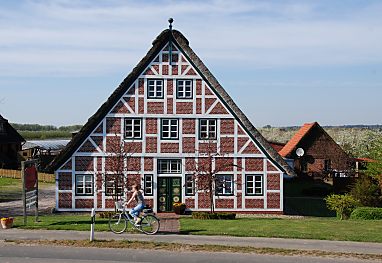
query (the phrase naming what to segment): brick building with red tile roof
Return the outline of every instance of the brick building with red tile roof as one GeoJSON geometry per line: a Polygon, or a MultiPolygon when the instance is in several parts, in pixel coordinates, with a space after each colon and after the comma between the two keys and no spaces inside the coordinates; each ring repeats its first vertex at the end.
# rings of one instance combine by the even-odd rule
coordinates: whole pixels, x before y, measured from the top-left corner
{"type": "Polygon", "coordinates": [[[330,176],[339,176],[344,177],[350,175],[353,165],[353,161],[348,155],[333,139],[316,121],[312,123],[305,123],[279,152],[282,157],[288,160],[293,160],[294,171],[299,175],[306,175],[315,178],[324,178],[330,176]],[[299,157],[296,153],[297,148],[303,149],[303,155],[299,157]]]}

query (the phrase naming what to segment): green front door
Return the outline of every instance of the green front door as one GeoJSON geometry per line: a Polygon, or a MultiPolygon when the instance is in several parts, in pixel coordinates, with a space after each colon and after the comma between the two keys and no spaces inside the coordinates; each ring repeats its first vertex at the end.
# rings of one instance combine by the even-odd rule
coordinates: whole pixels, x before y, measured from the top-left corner
{"type": "Polygon", "coordinates": [[[173,203],[176,202],[181,202],[181,191],[182,187],[181,182],[181,178],[179,177],[159,177],[158,180],[158,211],[161,212],[169,212],[173,211],[173,203]]]}

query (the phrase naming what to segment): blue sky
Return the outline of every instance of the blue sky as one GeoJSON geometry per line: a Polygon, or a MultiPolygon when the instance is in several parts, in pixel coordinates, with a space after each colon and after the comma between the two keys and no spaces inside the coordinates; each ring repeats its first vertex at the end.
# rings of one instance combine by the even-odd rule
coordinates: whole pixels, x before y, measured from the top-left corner
{"type": "Polygon", "coordinates": [[[382,102],[382,1],[307,1],[206,1],[131,1],[113,0],[109,1],[27,0],[23,1],[3,0],[0,6],[0,113],[12,122],[61,125],[84,124],[146,53],[155,37],[168,26],[167,18],[174,17],[174,27],[182,32],[188,39],[192,48],[202,59],[236,102],[256,126],[270,125],[275,126],[300,125],[305,122],[318,121],[324,125],[361,124],[381,124],[382,102]]]}

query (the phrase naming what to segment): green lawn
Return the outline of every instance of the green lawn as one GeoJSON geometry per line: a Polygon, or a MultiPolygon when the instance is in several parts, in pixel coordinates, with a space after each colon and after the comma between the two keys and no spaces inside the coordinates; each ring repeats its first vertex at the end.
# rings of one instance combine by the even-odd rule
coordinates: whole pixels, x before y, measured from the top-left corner
{"type": "MultiPolygon", "coordinates": [[[[22,188],[21,181],[20,179],[16,179],[10,178],[0,177],[0,202],[5,202],[17,200],[20,200],[22,195],[21,188],[22,188]]],[[[52,183],[45,183],[39,182],[39,188],[42,189],[48,187],[52,185],[52,183]]]]}
{"type": "Polygon", "coordinates": [[[4,202],[16,200],[21,199],[21,180],[9,178],[0,178],[0,202],[4,202]]]}
{"type": "Polygon", "coordinates": [[[187,218],[180,218],[181,234],[206,235],[222,235],[252,237],[269,237],[292,238],[311,239],[334,240],[359,241],[368,242],[382,242],[382,220],[367,220],[363,221],[349,220],[341,221],[334,218],[317,218],[295,219],[263,218],[241,218],[234,220],[202,220],[187,218]]]}
{"type": "MultiPolygon", "coordinates": [[[[332,240],[376,242],[382,243],[382,221],[372,220],[349,220],[341,221],[334,218],[316,218],[294,219],[266,218],[241,218],[234,220],[200,220],[188,218],[180,218],[181,234],[204,235],[223,235],[253,237],[271,237],[294,238],[332,240]]],[[[90,231],[90,219],[89,215],[73,215],[57,214],[55,215],[40,216],[41,223],[34,223],[34,217],[28,217],[28,226],[23,226],[23,221],[22,217],[16,218],[15,227],[31,229],[66,230],[90,231]]],[[[96,218],[95,231],[109,231],[108,226],[108,219],[96,218]]],[[[127,231],[131,231],[131,227],[127,231]]]]}
{"type": "MultiPolygon", "coordinates": [[[[90,212],[89,215],[58,215],[60,214],[52,215],[40,216],[39,218],[40,222],[36,223],[34,221],[34,217],[28,217],[28,222],[27,226],[23,226],[23,217],[17,217],[14,224],[14,227],[18,227],[30,229],[37,229],[60,230],[74,230],[85,231],[90,230],[90,212]]],[[[95,231],[108,231],[108,224],[107,226],[108,219],[96,218],[96,224],[95,231]]]]}
{"type": "MultiPolygon", "coordinates": [[[[33,216],[28,217],[28,223],[25,227],[23,224],[23,217],[17,217],[14,223],[14,227],[18,228],[33,229],[61,230],[65,230],[90,231],[90,213],[87,215],[64,215],[60,214],[39,216],[40,222],[35,223],[33,216]]],[[[96,217],[95,231],[109,231],[108,222],[108,218],[102,218],[96,217]]],[[[130,223],[128,226],[128,231],[132,231],[132,227],[130,223]]]]}

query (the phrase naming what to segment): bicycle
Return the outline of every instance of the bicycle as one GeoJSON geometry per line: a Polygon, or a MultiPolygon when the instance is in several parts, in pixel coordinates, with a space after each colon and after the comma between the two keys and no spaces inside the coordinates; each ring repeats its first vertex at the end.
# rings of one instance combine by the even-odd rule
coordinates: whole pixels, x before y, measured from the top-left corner
{"type": "Polygon", "coordinates": [[[109,228],[114,234],[119,234],[123,233],[126,229],[130,222],[134,228],[139,231],[148,235],[152,235],[156,234],[159,230],[160,226],[160,221],[154,214],[151,208],[144,208],[141,216],[141,220],[139,224],[135,224],[134,218],[130,215],[123,204],[125,202],[116,202],[116,206],[118,213],[109,218],[109,228]]]}

